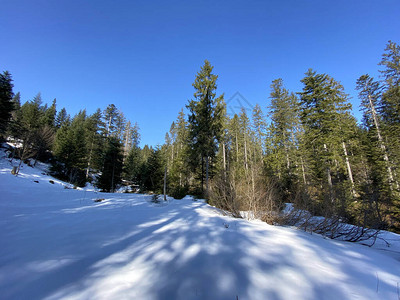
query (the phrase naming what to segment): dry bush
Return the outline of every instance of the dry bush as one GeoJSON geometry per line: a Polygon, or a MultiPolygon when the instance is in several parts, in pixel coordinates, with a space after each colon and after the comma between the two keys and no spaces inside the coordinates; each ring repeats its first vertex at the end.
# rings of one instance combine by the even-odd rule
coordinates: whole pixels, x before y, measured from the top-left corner
{"type": "Polygon", "coordinates": [[[222,174],[214,178],[211,185],[210,196],[210,203],[223,210],[229,211],[232,216],[237,217],[241,217],[241,211],[246,211],[249,218],[259,219],[270,224],[276,223],[279,218],[279,214],[280,204],[278,200],[277,185],[275,181],[271,179],[265,178],[259,170],[255,168],[251,168],[242,176],[237,176],[229,174],[222,174]]]}
{"type": "Polygon", "coordinates": [[[311,198],[308,190],[300,187],[292,199],[292,209],[285,211],[282,215],[280,221],[282,225],[295,226],[305,231],[319,234],[332,239],[338,239],[351,242],[364,241],[368,241],[370,246],[374,244],[379,233],[379,230],[367,228],[364,223],[353,225],[347,224],[345,219],[338,215],[333,214],[329,215],[330,211],[324,211],[322,206],[317,207],[315,203],[311,198]],[[315,212],[321,212],[322,210],[324,217],[316,216],[315,212]]]}
{"type": "Polygon", "coordinates": [[[238,199],[236,193],[236,181],[224,174],[215,177],[210,186],[209,200],[210,204],[211,204],[221,209],[230,213],[234,217],[240,218],[241,216],[240,211],[240,207],[238,199]]]}

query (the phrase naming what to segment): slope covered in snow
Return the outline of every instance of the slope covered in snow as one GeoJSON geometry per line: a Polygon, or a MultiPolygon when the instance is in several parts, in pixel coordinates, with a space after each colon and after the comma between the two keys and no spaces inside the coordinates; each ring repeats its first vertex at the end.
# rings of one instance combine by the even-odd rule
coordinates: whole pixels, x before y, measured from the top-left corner
{"type": "Polygon", "coordinates": [[[75,190],[65,189],[61,182],[49,183],[52,179],[38,170],[25,166],[18,177],[10,175],[11,165],[4,159],[0,159],[0,294],[3,299],[230,299],[399,299],[400,261],[375,249],[355,244],[329,240],[297,230],[222,216],[217,210],[202,202],[190,199],[176,200],[171,199],[162,205],[151,203],[151,196],[131,194],[103,194],[87,189],[75,190]],[[104,197],[102,202],[93,201],[104,197]]]}

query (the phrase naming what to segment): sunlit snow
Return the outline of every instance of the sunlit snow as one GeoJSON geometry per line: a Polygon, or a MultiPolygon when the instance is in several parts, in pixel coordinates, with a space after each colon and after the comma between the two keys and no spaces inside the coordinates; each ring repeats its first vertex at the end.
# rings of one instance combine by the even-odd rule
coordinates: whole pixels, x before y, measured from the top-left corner
{"type": "Polygon", "coordinates": [[[2,156],[0,163],[0,299],[223,299],[399,299],[400,269],[398,235],[390,234],[392,247],[385,251],[356,244],[330,240],[295,229],[268,225],[259,221],[249,221],[226,217],[202,201],[194,201],[189,197],[182,200],[169,199],[163,206],[151,203],[151,196],[134,194],[100,194],[91,189],[65,189],[63,183],[45,175],[42,170],[24,166],[19,176],[10,175],[12,165],[2,156]],[[105,198],[103,202],[93,202],[99,198],[105,198]]]}

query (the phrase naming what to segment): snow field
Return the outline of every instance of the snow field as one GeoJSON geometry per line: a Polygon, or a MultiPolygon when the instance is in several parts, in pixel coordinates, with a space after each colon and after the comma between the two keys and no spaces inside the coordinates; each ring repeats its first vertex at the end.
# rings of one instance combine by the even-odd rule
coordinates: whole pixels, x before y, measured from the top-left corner
{"type": "MultiPolygon", "coordinates": [[[[169,199],[167,205],[158,205],[151,202],[151,196],[132,194],[113,194],[97,193],[92,189],[66,190],[63,183],[43,174],[43,171],[25,166],[18,177],[10,175],[11,166],[8,161],[0,159],[0,299],[211,299],[399,299],[400,269],[399,257],[392,247],[390,254],[360,245],[330,240],[295,229],[268,225],[259,221],[249,221],[222,216],[216,209],[200,201],[194,201],[189,197],[182,200],[169,199]],[[100,197],[105,199],[100,202],[93,202],[100,197]]],[[[390,234],[394,240],[398,235],[390,234]]]]}

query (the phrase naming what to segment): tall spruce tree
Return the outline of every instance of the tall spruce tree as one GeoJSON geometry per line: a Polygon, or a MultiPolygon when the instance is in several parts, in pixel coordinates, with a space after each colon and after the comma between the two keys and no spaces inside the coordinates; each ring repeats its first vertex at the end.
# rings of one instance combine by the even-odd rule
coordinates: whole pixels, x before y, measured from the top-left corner
{"type": "Polygon", "coordinates": [[[3,135],[7,128],[9,122],[11,118],[11,114],[14,109],[14,106],[12,100],[14,95],[13,92],[13,87],[11,74],[7,71],[4,71],[0,76],[0,137],[3,135]]]}
{"type": "Polygon", "coordinates": [[[55,121],[55,127],[59,129],[60,128],[64,125],[68,124],[70,121],[70,117],[67,113],[66,109],[64,108],[63,108],[57,113],[55,121]]]}
{"type": "Polygon", "coordinates": [[[52,167],[52,171],[55,175],[76,185],[83,186],[86,180],[86,175],[85,171],[87,167],[87,161],[86,157],[87,153],[86,132],[85,127],[86,115],[86,111],[81,111],[75,116],[70,124],[65,124],[57,131],[53,149],[55,157],[59,163],[55,163],[52,167]]]}
{"type": "MultiPolygon", "coordinates": [[[[386,174],[383,178],[387,177],[386,183],[393,189],[394,180],[392,163],[389,159],[387,148],[382,130],[382,119],[377,109],[380,106],[379,103],[381,99],[382,92],[382,88],[379,82],[375,81],[368,75],[362,75],[357,81],[356,89],[359,90],[359,97],[361,100],[361,107],[363,111],[363,123],[371,137],[371,143],[377,145],[381,154],[373,160],[377,162],[383,160],[386,166],[386,174]]],[[[384,182],[380,183],[384,185],[384,182]]]]}
{"type": "Polygon", "coordinates": [[[344,206],[348,196],[341,195],[341,191],[350,190],[341,186],[346,184],[349,178],[345,176],[346,168],[343,150],[343,142],[347,143],[348,134],[345,130],[344,122],[350,120],[349,113],[351,106],[342,86],[332,78],[325,74],[318,74],[310,68],[301,81],[304,85],[303,90],[300,94],[299,92],[301,105],[301,120],[303,124],[305,132],[304,137],[305,141],[306,153],[308,153],[308,163],[312,172],[312,180],[315,187],[323,187],[318,197],[323,203],[323,214],[331,214],[338,213],[337,209],[344,206]]]}
{"type": "Polygon", "coordinates": [[[263,157],[265,150],[264,148],[266,133],[267,126],[265,121],[265,117],[261,108],[260,105],[256,104],[252,112],[252,129],[254,133],[255,142],[256,146],[256,151],[255,155],[259,161],[263,161],[263,157]]]}
{"type": "Polygon", "coordinates": [[[140,173],[143,161],[141,150],[139,146],[140,138],[139,127],[137,123],[132,127],[130,127],[130,130],[126,132],[127,136],[126,137],[124,151],[128,150],[127,154],[125,158],[124,163],[123,178],[136,184],[139,184],[140,178],[140,173]]]}
{"type": "Polygon", "coordinates": [[[123,157],[122,146],[118,138],[114,137],[108,137],[106,143],[106,147],[104,152],[104,156],[103,160],[104,164],[101,175],[99,176],[96,184],[98,188],[106,192],[114,192],[116,188],[121,182],[121,177],[123,166],[123,157]]]}
{"type": "Polygon", "coordinates": [[[380,64],[384,67],[381,71],[384,77],[383,86],[384,84],[384,90],[382,95],[380,111],[382,116],[382,128],[386,138],[387,150],[390,162],[392,163],[391,167],[393,172],[392,197],[390,212],[391,216],[390,225],[398,229],[400,228],[400,172],[399,168],[400,164],[400,46],[393,42],[389,41],[381,60],[380,64]]]}
{"type": "Polygon", "coordinates": [[[381,72],[384,77],[384,89],[381,100],[380,112],[382,116],[383,126],[387,139],[389,156],[393,162],[393,179],[396,189],[400,191],[400,180],[397,168],[400,164],[400,46],[393,42],[389,41],[381,60],[380,65],[384,66],[384,68],[381,72]]]}
{"type": "Polygon", "coordinates": [[[288,90],[284,88],[282,79],[277,79],[272,82],[271,87],[269,114],[271,121],[268,138],[270,150],[267,157],[268,161],[268,166],[278,178],[282,185],[283,189],[288,190],[295,180],[294,176],[296,172],[298,156],[297,152],[299,119],[298,110],[298,100],[294,94],[290,94],[288,90]]]}
{"type": "Polygon", "coordinates": [[[172,124],[169,132],[166,136],[166,141],[167,149],[166,147],[167,158],[169,185],[170,194],[175,197],[182,197],[189,192],[190,171],[188,157],[188,124],[185,118],[185,115],[182,109],[179,113],[177,119],[172,124]]]}
{"type": "Polygon", "coordinates": [[[195,88],[194,99],[189,101],[187,107],[190,111],[189,118],[189,137],[191,153],[191,160],[193,167],[197,170],[201,169],[200,176],[202,194],[204,192],[204,178],[206,185],[206,190],[208,193],[209,182],[208,182],[216,153],[218,149],[218,142],[221,136],[222,130],[223,95],[216,96],[217,83],[216,83],[218,76],[212,73],[213,67],[206,59],[201,69],[197,74],[195,81],[192,85],[195,88]]]}

